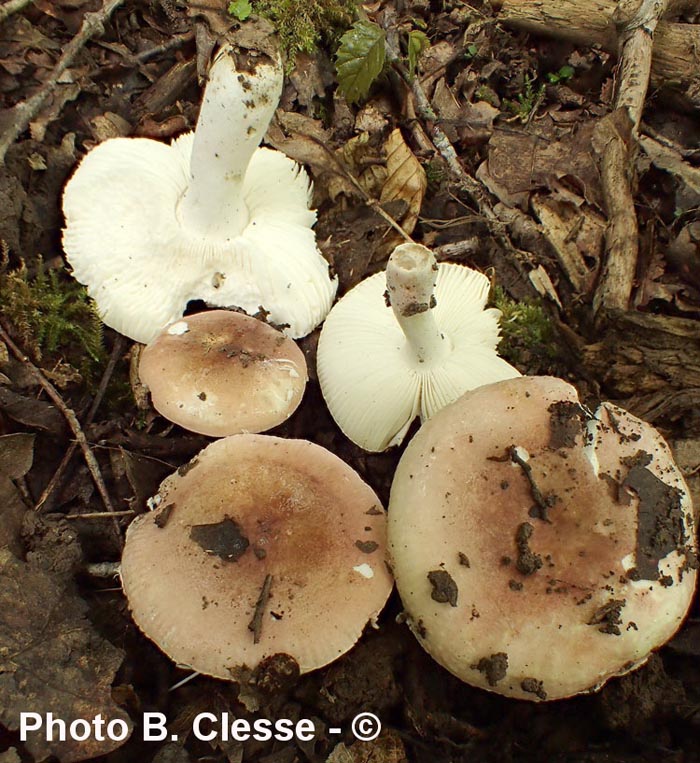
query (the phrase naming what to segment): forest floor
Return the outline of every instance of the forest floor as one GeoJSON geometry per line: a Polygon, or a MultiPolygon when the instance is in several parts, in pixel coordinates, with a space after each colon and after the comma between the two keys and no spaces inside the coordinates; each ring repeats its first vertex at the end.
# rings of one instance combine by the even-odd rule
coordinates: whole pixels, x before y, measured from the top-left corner
{"type": "MultiPolygon", "coordinates": [[[[61,245],[63,185],[85,153],[108,137],[139,136],[166,141],[195,126],[206,64],[216,39],[256,22],[246,4],[176,0],[36,0],[17,5],[0,23],[0,148],[7,153],[0,169],[0,328],[0,635],[0,762],[55,760],[268,763],[475,763],[479,761],[700,761],[700,605],[697,596],[683,629],[639,670],[611,681],[597,693],[550,703],[521,702],[472,688],[445,672],[425,653],[400,619],[401,602],[394,592],[376,630],[370,629],[349,653],[270,698],[257,711],[265,717],[315,718],[319,732],[313,742],[202,742],[187,732],[195,715],[203,711],[248,714],[236,685],[199,676],[171,691],[189,673],[173,664],[134,625],[116,577],[97,576],[95,564],[118,562],[125,529],[166,476],[195,456],[210,440],[170,425],[140,397],[130,370],[133,342],[99,326],[83,292],[69,276],[61,245]],[[52,712],[58,718],[123,718],[134,725],[125,742],[19,740],[17,718],[21,711],[52,712]],[[332,736],[324,729],[348,723],[361,710],[378,714],[385,730],[373,743],[332,736]],[[146,711],[163,712],[179,742],[143,742],[139,720],[146,711]],[[67,421],[74,410],[94,461],[90,469],[67,421]],[[110,13],[77,44],[86,15],[109,6],[110,13]],[[23,112],[21,104],[39,91],[46,95],[39,107],[23,112]],[[52,89],[45,88],[63,54],[64,63],[52,89]],[[104,495],[95,487],[94,470],[102,475],[104,495]],[[47,398],[47,381],[58,391],[59,400],[47,398]]],[[[281,104],[266,141],[306,165],[313,177],[319,247],[340,278],[340,294],[383,267],[394,246],[403,240],[389,219],[445,260],[467,264],[487,274],[494,285],[492,302],[503,311],[501,353],[523,373],[557,375],[574,384],[587,404],[609,399],[655,425],[670,442],[697,501],[700,487],[700,129],[689,85],[651,80],[638,141],[623,130],[640,247],[627,309],[592,309],[600,287],[610,212],[596,152],[595,130],[614,107],[615,55],[599,43],[588,46],[519,31],[485,1],[393,0],[364,4],[361,12],[399,48],[399,61],[367,81],[367,93],[348,100],[340,89],[334,63],[339,34],[324,30],[314,51],[291,53],[281,104]],[[464,176],[446,161],[445,144],[454,147],[464,176]],[[407,83],[417,83],[432,113],[407,83]]],[[[325,407],[314,372],[318,330],[301,341],[312,374],[301,408],[273,434],[310,439],[342,457],[373,487],[385,505],[400,450],[368,455],[344,438],[325,407]]],[[[321,7],[320,24],[341,24],[350,3],[267,0],[260,4],[300,47],[312,43],[311,15],[321,7]]]]}

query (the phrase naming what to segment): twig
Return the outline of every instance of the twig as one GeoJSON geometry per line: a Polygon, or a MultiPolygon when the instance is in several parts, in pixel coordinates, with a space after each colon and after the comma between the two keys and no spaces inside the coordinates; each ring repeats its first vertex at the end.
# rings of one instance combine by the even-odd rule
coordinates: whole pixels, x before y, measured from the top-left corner
{"type": "Polygon", "coordinates": [[[0,25],[11,15],[22,10],[35,1],[33,0],[10,0],[0,6],[0,25]]]}
{"type": "Polygon", "coordinates": [[[418,79],[411,77],[403,64],[397,50],[387,38],[385,44],[388,60],[401,77],[413,95],[417,112],[423,121],[428,122],[428,134],[437,151],[446,163],[451,176],[469,196],[488,225],[493,236],[505,251],[513,255],[514,265],[521,276],[525,276],[522,260],[528,257],[527,253],[516,248],[505,232],[506,225],[500,220],[486,191],[480,183],[469,175],[462,166],[453,145],[439,124],[439,117],[432,107],[418,79]]]}
{"type": "Polygon", "coordinates": [[[128,516],[135,514],[135,510],[122,510],[124,511],[104,512],[89,512],[78,514],[71,514],[65,515],[61,518],[68,520],[89,520],[106,518],[128,516]]]}
{"type": "MultiPolygon", "coordinates": [[[[118,334],[113,345],[111,354],[93,401],[83,423],[86,427],[91,424],[103,398],[117,362],[125,345],[124,338],[118,334]]],[[[59,486],[65,472],[77,449],[77,444],[74,440],[70,445],[48,484],[43,491],[35,506],[35,511],[41,511],[52,494],[59,486]]]]}
{"type": "Polygon", "coordinates": [[[95,563],[85,564],[84,571],[92,577],[99,578],[110,578],[118,576],[119,572],[119,562],[99,562],[95,563]]]}
{"type": "Polygon", "coordinates": [[[254,644],[259,644],[262,627],[262,620],[264,613],[265,607],[270,597],[270,591],[273,578],[269,573],[265,578],[261,590],[258,600],[257,600],[253,618],[249,624],[248,629],[253,632],[253,636],[254,644]]]}
{"type": "Polygon", "coordinates": [[[58,85],[60,77],[73,62],[77,55],[91,38],[104,33],[104,25],[116,8],[122,4],[125,0],[106,0],[99,11],[85,14],[80,30],[77,34],[66,46],[63,53],[54,67],[50,75],[35,94],[25,101],[19,103],[9,110],[6,118],[9,122],[0,135],[0,162],[3,162],[8,149],[21,134],[26,130],[58,85]]]}
{"type": "MultiPolygon", "coordinates": [[[[114,509],[103,479],[96,459],[82,430],[79,422],[75,414],[65,403],[58,392],[43,374],[19,348],[10,337],[4,323],[0,320],[0,338],[18,361],[23,365],[44,391],[64,417],[82,450],[87,465],[105,507],[109,513],[114,514],[114,509]]],[[[121,531],[115,517],[114,522],[118,537],[121,537],[121,531]]]]}

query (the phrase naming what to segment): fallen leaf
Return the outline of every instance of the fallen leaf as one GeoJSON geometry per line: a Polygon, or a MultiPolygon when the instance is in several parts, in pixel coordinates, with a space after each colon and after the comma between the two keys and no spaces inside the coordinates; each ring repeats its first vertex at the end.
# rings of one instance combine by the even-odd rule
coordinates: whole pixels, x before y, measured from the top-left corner
{"type": "Polygon", "coordinates": [[[64,420],[59,411],[52,405],[42,400],[24,397],[14,392],[6,387],[0,386],[0,410],[16,421],[29,427],[47,431],[56,435],[62,434],[64,430],[64,420]]]}
{"type": "Polygon", "coordinates": [[[541,265],[529,272],[528,276],[530,281],[540,296],[549,298],[562,310],[562,305],[554,286],[546,270],[541,265]]]}
{"type": "MultiPolygon", "coordinates": [[[[19,729],[21,713],[29,710],[44,715],[49,712],[69,724],[76,719],[91,719],[99,714],[107,721],[121,720],[130,735],[132,727],[129,717],[112,701],[110,692],[115,673],[125,655],[98,634],[85,616],[86,605],[73,590],[45,572],[17,559],[6,550],[0,550],[0,702],[0,722],[13,731],[19,729]]],[[[82,742],[71,739],[47,741],[44,734],[38,732],[27,735],[26,748],[38,761],[54,755],[63,763],[71,763],[107,754],[124,743],[106,738],[101,741],[92,736],[82,742]]]]}
{"type": "Polygon", "coordinates": [[[561,136],[551,121],[543,120],[537,126],[538,133],[506,133],[498,130],[491,137],[487,162],[480,166],[477,175],[506,206],[517,206],[527,212],[530,192],[540,189],[558,189],[563,181],[570,190],[570,196],[576,195],[581,199],[598,208],[603,208],[602,194],[596,161],[593,157],[592,136],[597,121],[591,119],[576,130],[569,129],[561,136]]]}
{"type": "Polygon", "coordinates": [[[541,224],[543,233],[552,246],[567,277],[578,294],[587,294],[591,287],[595,274],[587,265],[583,255],[599,259],[603,249],[605,228],[605,221],[596,216],[586,205],[575,206],[542,194],[532,194],[531,207],[541,224]],[[591,237],[592,232],[596,234],[594,241],[591,237]]]}
{"type": "Polygon", "coordinates": [[[411,233],[415,227],[419,215],[427,185],[427,179],[423,168],[404,140],[401,131],[397,128],[388,137],[385,144],[387,176],[379,199],[382,204],[401,199],[407,203],[408,209],[401,222],[402,227],[407,234],[411,233]]]}

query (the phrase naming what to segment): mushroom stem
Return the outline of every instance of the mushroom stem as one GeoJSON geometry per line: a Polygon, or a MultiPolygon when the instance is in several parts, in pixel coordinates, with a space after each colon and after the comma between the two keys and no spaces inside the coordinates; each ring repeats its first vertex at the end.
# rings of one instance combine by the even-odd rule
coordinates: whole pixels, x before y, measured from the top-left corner
{"type": "Polygon", "coordinates": [[[268,126],[281,95],[283,80],[281,63],[266,58],[241,60],[243,54],[236,55],[230,46],[225,46],[218,53],[211,67],[196,128],[190,166],[190,178],[188,186],[179,204],[178,215],[184,225],[201,233],[227,240],[239,234],[247,224],[249,215],[242,194],[242,185],[248,165],[268,126]]]}
{"type": "Polygon", "coordinates": [[[434,292],[438,269],[436,259],[430,250],[420,244],[406,243],[396,247],[387,264],[386,276],[389,301],[399,324],[410,346],[421,363],[429,363],[442,359],[451,349],[450,341],[442,334],[435,320],[433,309],[436,305],[434,292]]]}

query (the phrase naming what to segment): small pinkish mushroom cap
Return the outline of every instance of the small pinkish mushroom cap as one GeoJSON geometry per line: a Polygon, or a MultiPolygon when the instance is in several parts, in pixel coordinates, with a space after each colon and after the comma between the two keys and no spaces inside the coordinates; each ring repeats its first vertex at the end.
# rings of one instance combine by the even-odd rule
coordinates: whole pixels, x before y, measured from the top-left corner
{"type": "Polygon", "coordinates": [[[472,390],[431,418],[419,431],[402,456],[392,487],[389,515],[389,555],[411,628],[427,651],[441,664],[467,683],[509,696],[533,700],[556,699],[597,689],[610,678],[640,665],[678,630],[690,606],[696,581],[697,562],[691,504],[685,483],[663,439],[650,425],[605,402],[594,415],[579,404],[575,389],[561,380],[547,377],[521,377],[472,390]]]}
{"type": "Polygon", "coordinates": [[[296,410],[302,398],[308,376],[304,355],[295,342],[263,322],[239,313],[218,310],[185,317],[166,328],[142,352],[139,369],[141,381],[150,389],[153,405],[165,418],[193,432],[218,437],[247,432],[262,432],[281,424],[296,410]]]}
{"type": "Polygon", "coordinates": [[[128,528],[121,569],[123,585],[136,624],[172,659],[199,672],[234,681],[244,669],[254,670],[262,660],[280,654],[292,656],[303,674],[335,660],[355,644],[366,624],[377,618],[394,584],[385,564],[385,514],[375,493],[348,465],[322,447],[306,441],[245,434],[214,441],[189,464],[165,480],[154,500],[157,510],[139,517],[128,528]],[[263,594],[268,580],[269,599],[263,594]]]}

